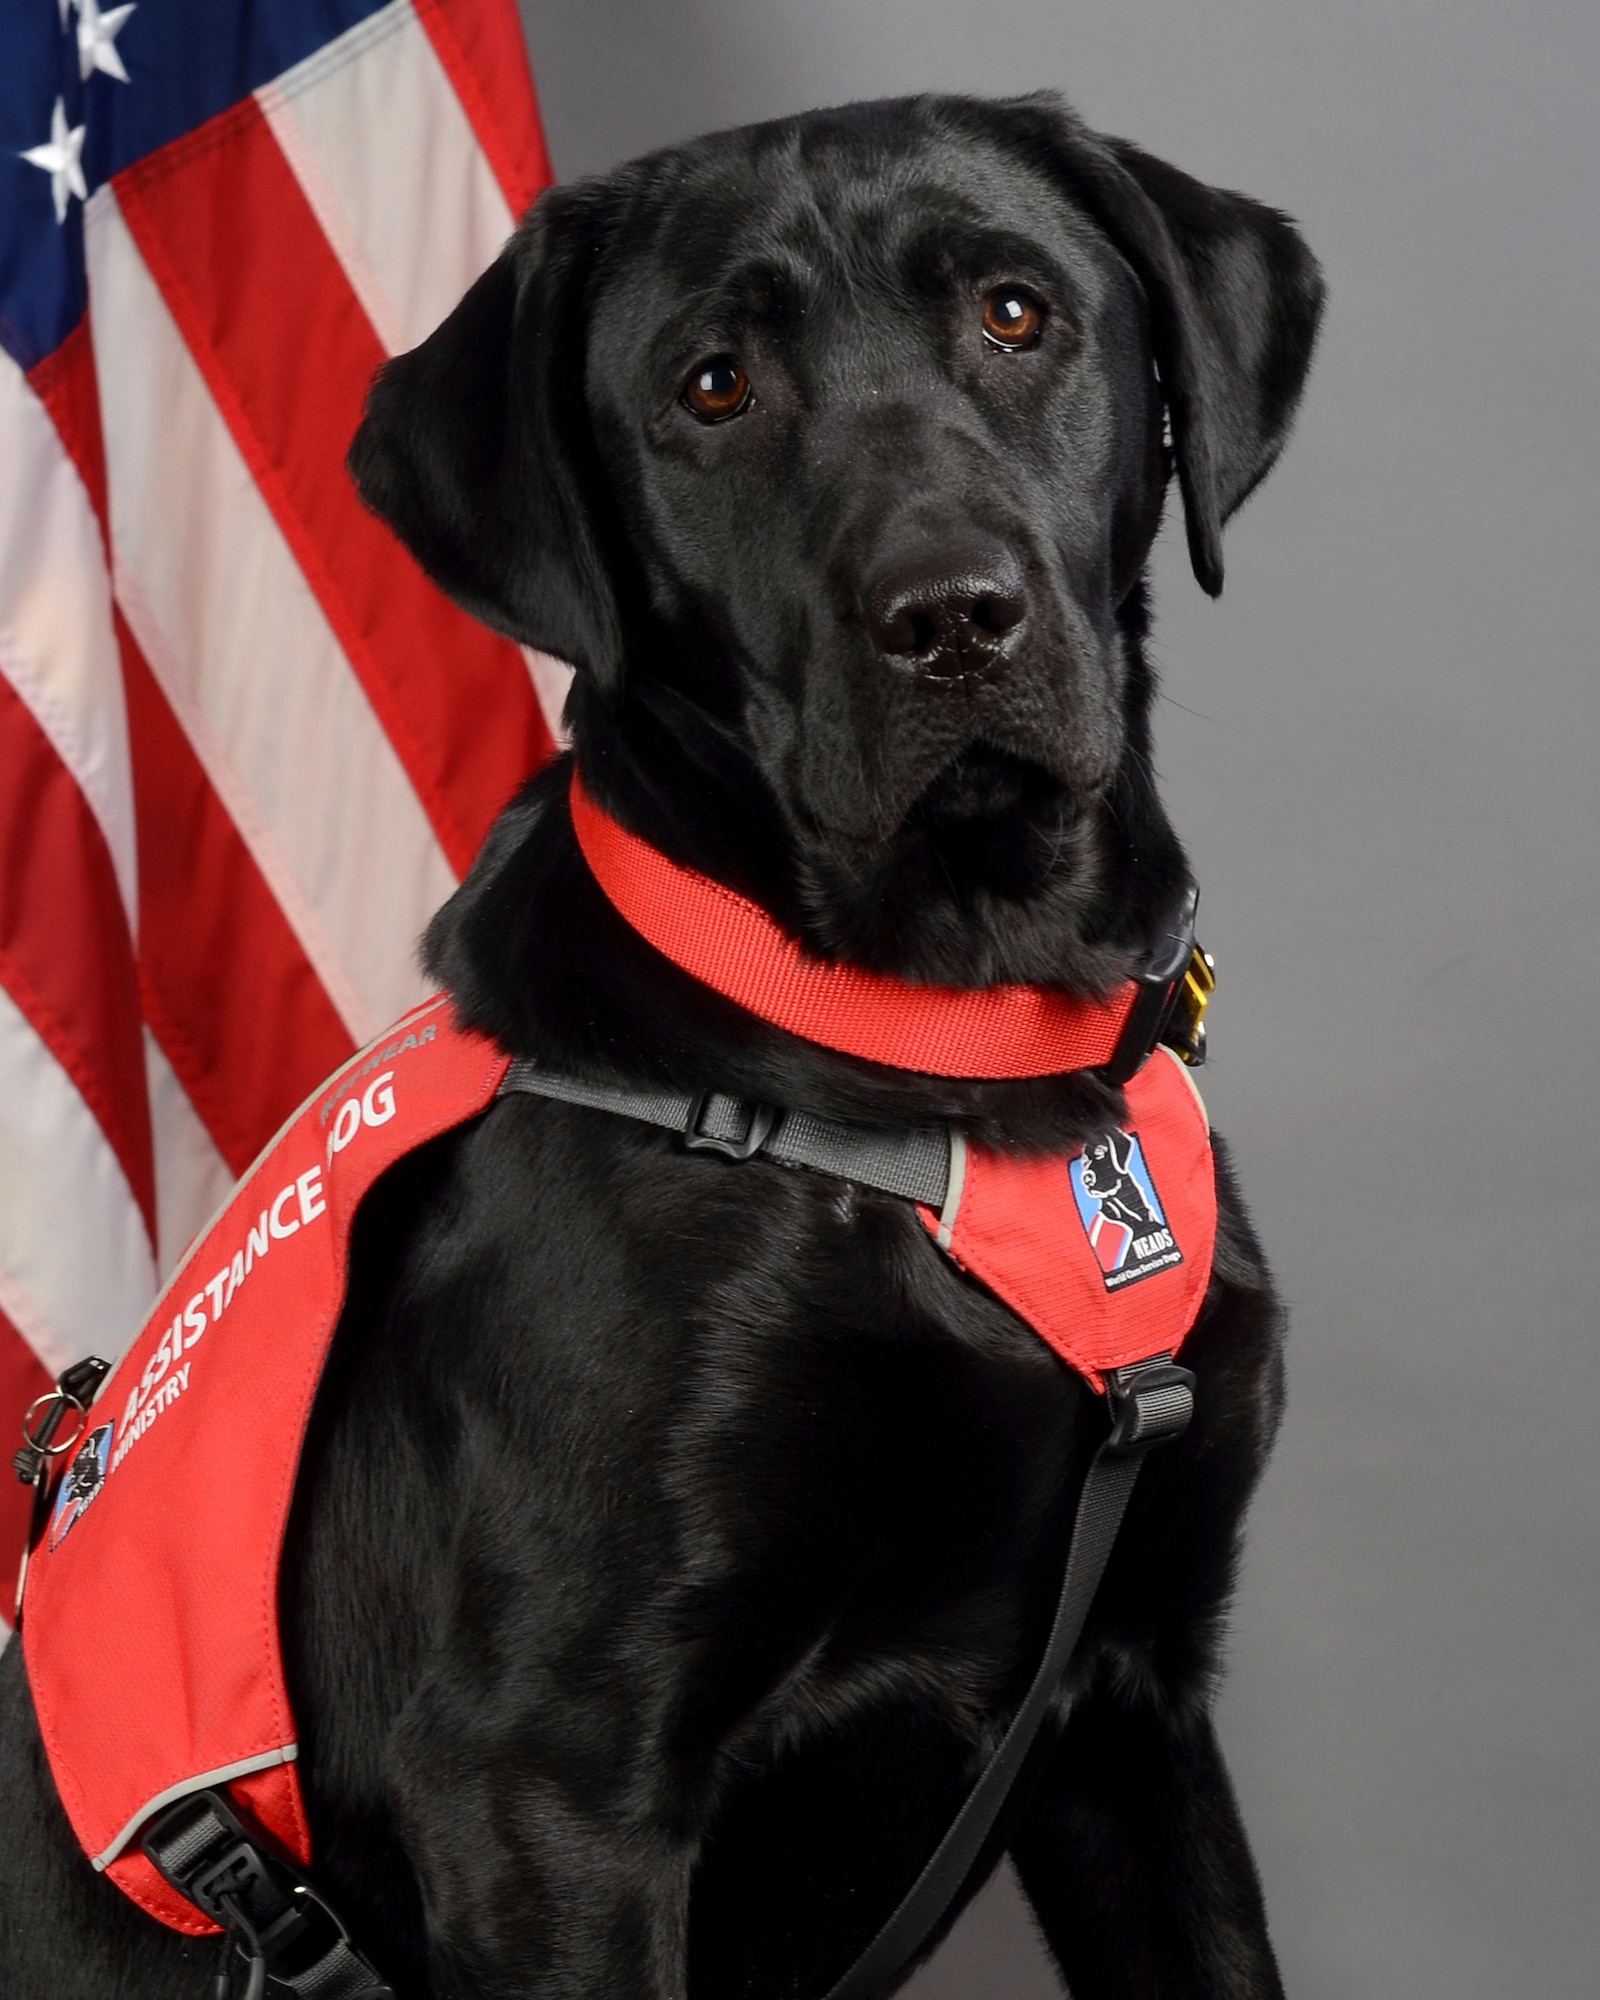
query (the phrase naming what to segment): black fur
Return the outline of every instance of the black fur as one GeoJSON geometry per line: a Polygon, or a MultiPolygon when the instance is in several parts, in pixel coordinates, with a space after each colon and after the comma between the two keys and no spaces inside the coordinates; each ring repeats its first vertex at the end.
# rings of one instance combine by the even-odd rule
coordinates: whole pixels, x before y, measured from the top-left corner
{"type": "MultiPolygon", "coordinates": [[[[438,578],[485,619],[580,665],[568,715],[590,790],[660,847],[755,895],[817,951],[950,984],[1033,978],[1100,991],[1129,970],[1186,870],[1152,783],[1142,571],[1166,488],[1160,371],[1198,578],[1220,586],[1220,524],[1272,463],[1301,390],[1321,300],[1314,262],[1284,218],[1091,133],[1051,96],[1000,104],[945,98],[860,106],[707,138],[541,198],[502,258],[426,345],[383,370],[351,458],[363,491],[438,578]],[[889,578],[961,574],[978,548],[1021,568],[1027,613],[970,672],[921,673],[879,653],[863,604],[889,578]],[[678,399],[691,368],[734,353],[755,385],[744,414],[705,426],[678,399]],[[977,332],[984,294],[1025,284],[1047,312],[1037,348],[1004,353],[977,332]]],[[[516,1097],[392,1171],[358,1217],[351,1291],[305,1457],[284,1577],[285,1630],[319,1878],[404,1996],[804,2000],[825,1993],[914,1876],[1004,1727],[1042,1647],[1099,1404],[1029,1330],[940,1256],[907,1205],[821,1176],[685,1153],[667,1136],[601,1113],[516,1097]]],[[[1208,1715],[1241,1520],[1280,1411],[1278,1310],[1223,1156],[1215,1276],[1184,1356],[1200,1378],[1194,1428],[1145,1470],[1058,1717],[984,1867],[1007,1846],[1077,2000],[1263,2000],[1280,1993],[1253,1869],[1208,1715]]],[[[427,936],[427,959],[470,1024],[571,1071],[720,1088],[865,1119],[952,1118],[993,1144],[1058,1147],[1116,1119],[1119,1094],[1087,1077],[1008,1083],[937,1080],[838,1057],[746,1017],[662,961],[609,910],[575,851],[561,763],[529,784],[427,936]]],[[[44,2000],[201,1995],[214,1953],[163,1933],[86,1870],[49,1790],[14,1647],[0,1666],[0,1989],[44,2000]]]]}

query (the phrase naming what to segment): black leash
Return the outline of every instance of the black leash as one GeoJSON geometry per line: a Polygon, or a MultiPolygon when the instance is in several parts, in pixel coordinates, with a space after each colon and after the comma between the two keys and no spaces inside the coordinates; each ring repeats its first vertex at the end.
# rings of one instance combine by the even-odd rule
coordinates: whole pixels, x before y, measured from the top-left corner
{"type": "Polygon", "coordinates": [[[877,1934],[826,1996],[826,2000],[874,2000],[897,1985],[960,1893],[1020,1775],[1064,1678],[1101,1580],[1145,1454],[1154,1446],[1182,1435],[1192,1415],[1194,1376],[1161,1356],[1118,1370],[1107,1378],[1113,1426],[1091,1463],[1079,1499],[1060,1596],[1050,1634],[1035,1676],[1002,1741],[928,1862],[877,1934]]]}

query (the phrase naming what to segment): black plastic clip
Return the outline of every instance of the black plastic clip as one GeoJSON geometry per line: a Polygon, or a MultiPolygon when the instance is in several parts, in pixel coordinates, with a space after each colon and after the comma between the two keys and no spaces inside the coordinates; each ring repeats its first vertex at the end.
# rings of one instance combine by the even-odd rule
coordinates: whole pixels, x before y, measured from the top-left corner
{"type": "Polygon", "coordinates": [[[1182,1019],[1181,1042],[1173,1044],[1185,1061],[1196,1066],[1203,1060],[1204,1032],[1200,1019],[1211,988],[1210,962],[1194,942],[1199,891],[1191,884],[1161,930],[1136,981],[1138,991],[1114,1051],[1098,1072],[1107,1083],[1120,1086],[1135,1074],[1156,1047],[1182,1019]],[[1183,1009],[1198,959],[1208,982],[1196,1008],[1183,1009]]]}
{"type": "Polygon", "coordinates": [[[731,1140],[706,1133],[701,1129],[706,1110],[714,1093],[705,1090],[695,1099],[683,1127],[682,1140],[686,1149],[710,1151],[736,1161],[747,1161],[757,1153],[775,1128],[781,1114],[779,1108],[760,1104],[742,1106],[748,1113],[748,1121],[743,1138],[731,1140]]]}
{"type": "Polygon", "coordinates": [[[1183,1436],[1193,1416],[1196,1379],[1192,1372],[1173,1363],[1167,1352],[1106,1373],[1106,1382],[1112,1422],[1105,1446],[1116,1453],[1139,1452],[1183,1436]]]}
{"type": "Polygon", "coordinates": [[[263,1852],[249,1840],[241,1840],[194,1878],[188,1896],[204,1911],[227,1928],[246,1929],[251,1954],[270,1963],[309,1934],[313,1926],[306,1906],[290,1892],[288,1899],[276,1891],[263,1852]]]}
{"type": "Polygon", "coordinates": [[[224,1955],[215,1986],[219,1995],[228,1995],[236,1957],[247,1966],[246,2000],[260,2000],[269,1979],[289,1992],[325,2000],[395,2000],[391,1990],[356,1948],[338,1917],[314,1890],[301,1869],[239,1815],[225,1794],[214,1788],[189,1795],[164,1811],[143,1834],[142,1849],[167,1882],[225,1930],[224,1955]]]}

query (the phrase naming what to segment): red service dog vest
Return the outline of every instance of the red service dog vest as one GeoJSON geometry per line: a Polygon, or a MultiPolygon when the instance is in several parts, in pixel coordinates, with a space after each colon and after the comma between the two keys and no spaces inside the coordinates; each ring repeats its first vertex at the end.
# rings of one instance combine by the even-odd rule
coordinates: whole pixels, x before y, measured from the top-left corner
{"type": "Polygon", "coordinates": [[[27,1671],[54,1780],[83,1851],[144,1909],[177,1929],[201,1934],[218,1928],[172,1890],[136,1846],[151,1813],[187,1793],[226,1780],[245,1811],[302,1864],[310,1860],[278,1630],[278,1560],[304,1432],[345,1287],[349,1234],[358,1203],[380,1174],[409,1151],[491,1103],[509,1060],[486,1041],[453,1030],[446,1000],[434,999],[344,1066],[280,1131],[188,1254],[142,1330],[104,1383],[28,1571],[22,1634],[27,1671]]]}
{"type": "MultiPolygon", "coordinates": [[[[102,1386],[28,1572],[22,1645],[45,1746],[65,1811],[86,1854],[151,1915],[186,1933],[218,1928],[166,1883],[136,1845],[146,1820],[183,1795],[219,1784],[303,1866],[311,1861],[278,1628],[279,1558],[304,1432],[344,1294],[350,1230],[358,1203],[383,1171],[415,1147],[486,1109],[504,1078],[509,1059],[483,1040],[454,1029],[444,997],[425,1004],[347,1064],[284,1126],[189,1253],[146,1324],[102,1386]]],[[[1208,1283],[1217,1219],[1206,1115],[1185,1069],[1163,1048],[1126,1085],[1126,1123],[1091,1137],[1075,1156],[1016,1159],[952,1141],[950,1183],[941,1211],[917,1210],[942,1248],[1013,1309],[1097,1389],[1105,1372],[1181,1346],[1208,1283]]]]}

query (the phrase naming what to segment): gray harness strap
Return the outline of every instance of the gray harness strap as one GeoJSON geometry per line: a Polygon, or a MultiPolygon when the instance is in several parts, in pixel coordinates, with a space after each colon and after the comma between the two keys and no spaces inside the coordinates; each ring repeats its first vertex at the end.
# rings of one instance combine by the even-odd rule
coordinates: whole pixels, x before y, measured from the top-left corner
{"type": "Polygon", "coordinates": [[[698,1094],[594,1083],[543,1069],[525,1058],[513,1061],[499,1090],[529,1093],[612,1113],[679,1133],[688,1149],[713,1151],[738,1160],[760,1157],[785,1166],[802,1167],[850,1180],[941,1210],[952,1178],[952,1161],[960,1146],[959,1136],[943,1126],[880,1129],[821,1118],[806,1112],[759,1105],[716,1092],[698,1094]]]}

